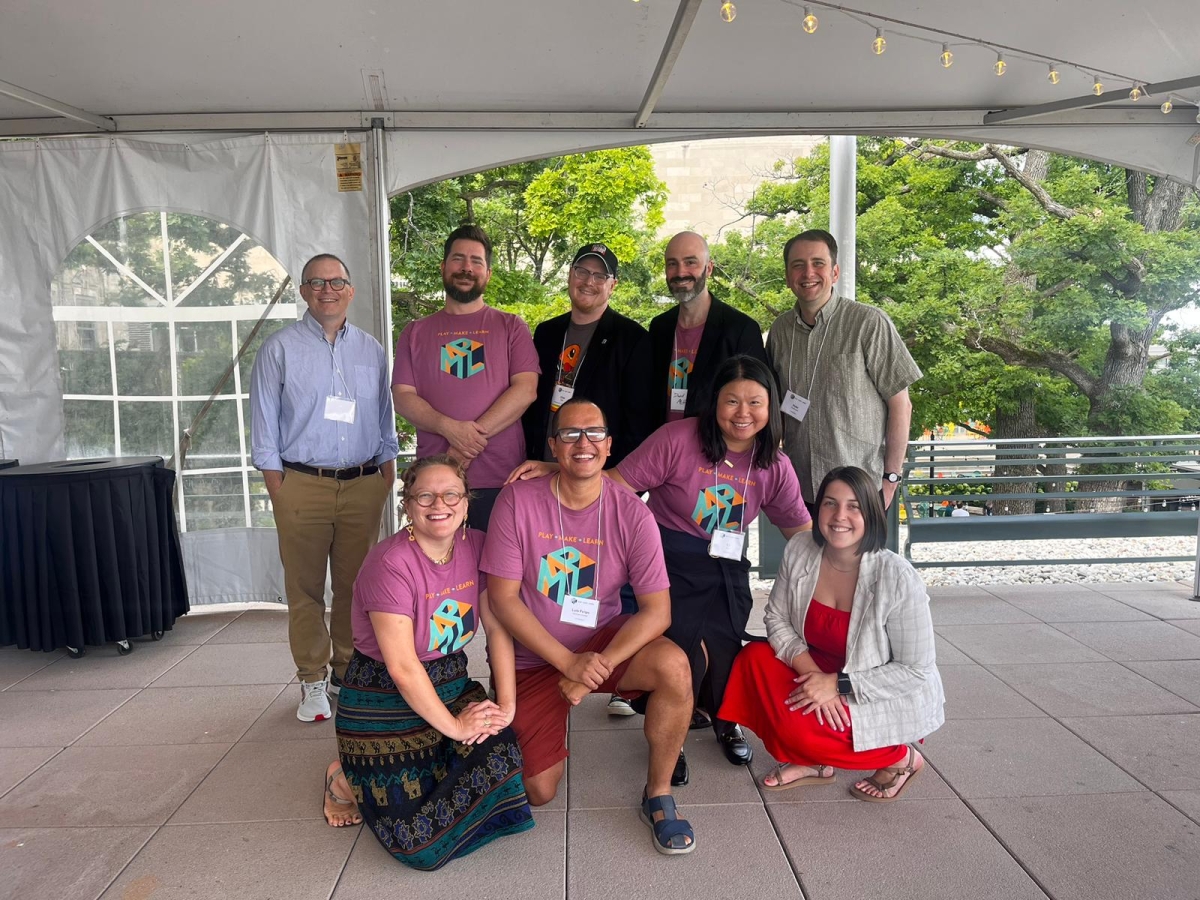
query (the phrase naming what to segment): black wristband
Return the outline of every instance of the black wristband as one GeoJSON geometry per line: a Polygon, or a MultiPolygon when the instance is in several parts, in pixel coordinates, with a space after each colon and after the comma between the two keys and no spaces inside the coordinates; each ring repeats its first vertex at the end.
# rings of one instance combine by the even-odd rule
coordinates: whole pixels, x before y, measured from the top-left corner
{"type": "Polygon", "coordinates": [[[847,696],[851,695],[853,691],[849,675],[844,672],[837,672],[837,690],[840,695],[847,696]]]}

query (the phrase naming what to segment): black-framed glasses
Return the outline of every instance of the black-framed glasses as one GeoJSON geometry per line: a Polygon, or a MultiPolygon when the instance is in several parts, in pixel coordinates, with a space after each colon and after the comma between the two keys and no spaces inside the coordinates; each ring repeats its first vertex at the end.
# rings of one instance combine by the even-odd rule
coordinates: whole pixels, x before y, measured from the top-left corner
{"type": "Polygon", "coordinates": [[[603,425],[598,427],[576,428],[561,428],[556,431],[555,436],[560,442],[571,444],[578,442],[584,436],[592,443],[598,443],[604,441],[609,435],[609,429],[603,425]]]}
{"type": "Polygon", "coordinates": [[[329,279],[317,278],[311,278],[300,284],[309,286],[312,290],[317,291],[323,290],[327,286],[336,291],[341,291],[351,283],[348,279],[338,278],[329,279]]]}
{"type": "Polygon", "coordinates": [[[602,285],[612,276],[606,272],[596,272],[580,265],[576,265],[571,267],[571,272],[580,280],[586,282],[590,280],[594,285],[602,285]]]}
{"type": "Polygon", "coordinates": [[[436,501],[440,498],[447,507],[455,507],[463,500],[465,496],[463,492],[451,489],[440,493],[427,491],[421,492],[411,497],[419,507],[426,508],[432,507],[436,501]]]}

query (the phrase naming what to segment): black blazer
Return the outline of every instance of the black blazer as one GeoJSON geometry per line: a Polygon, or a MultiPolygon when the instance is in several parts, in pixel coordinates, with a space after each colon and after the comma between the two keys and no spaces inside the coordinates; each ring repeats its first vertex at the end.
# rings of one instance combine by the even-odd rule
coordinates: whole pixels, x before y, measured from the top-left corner
{"type": "MultiPolygon", "coordinates": [[[[599,406],[607,418],[614,439],[607,467],[615,466],[644,440],[655,427],[650,407],[650,393],[647,389],[651,379],[649,337],[644,327],[610,308],[605,310],[597,325],[574,383],[574,397],[590,399],[599,406]]],[[[557,376],[559,356],[570,319],[570,312],[538,324],[533,336],[541,368],[535,400],[522,416],[528,459],[543,459],[550,418],[550,403],[557,376]]]]}
{"type": "MultiPolygon", "coordinates": [[[[767,363],[762,331],[758,323],[742,312],[712,296],[710,309],[705,324],[689,383],[688,394],[684,412],[685,417],[697,416],[704,407],[713,388],[716,371],[724,361],[734,355],[747,354],[767,363]]],[[[649,328],[653,374],[651,378],[654,428],[666,423],[669,404],[667,381],[680,307],[676,306],[652,319],[649,328]]]]}

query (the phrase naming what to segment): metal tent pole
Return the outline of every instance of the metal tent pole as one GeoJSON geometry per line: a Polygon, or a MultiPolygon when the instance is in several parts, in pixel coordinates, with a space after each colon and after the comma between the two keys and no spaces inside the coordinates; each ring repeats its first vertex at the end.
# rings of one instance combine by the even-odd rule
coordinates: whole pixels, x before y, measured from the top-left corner
{"type": "MultiPolygon", "coordinates": [[[[390,208],[387,185],[386,135],[383,117],[371,119],[371,160],[375,215],[372,230],[376,253],[376,295],[378,299],[378,323],[380,340],[384,347],[388,363],[390,384],[390,368],[394,355],[392,332],[390,241],[390,208]]],[[[388,535],[394,534],[398,527],[395,503],[390,498],[384,509],[384,527],[388,535]]]]}

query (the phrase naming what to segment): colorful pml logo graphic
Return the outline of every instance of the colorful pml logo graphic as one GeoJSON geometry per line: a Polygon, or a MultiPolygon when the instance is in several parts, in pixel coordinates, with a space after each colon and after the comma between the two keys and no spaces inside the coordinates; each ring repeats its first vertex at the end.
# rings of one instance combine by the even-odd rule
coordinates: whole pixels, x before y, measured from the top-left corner
{"type": "Polygon", "coordinates": [[[705,488],[700,491],[692,519],[710,534],[716,529],[738,531],[742,530],[744,507],[744,499],[731,484],[721,484],[705,488]]]}
{"type": "Polygon", "coordinates": [[[670,389],[687,389],[689,377],[693,369],[693,362],[686,357],[682,357],[672,362],[669,369],[670,389]]]}
{"type": "Polygon", "coordinates": [[[595,581],[596,566],[593,560],[574,547],[568,546],[548,554],[541,559],[538,580],[538,590],[561,606],[567,595],[591,598],[595,597],[596,588],[595,581]]]}
{"type": "Polygon", "coordinates": [[[461,338],[449,342],[441,348],[441,371],[461,379],[465,379],[484,371],[485,367],[484,345],[469,338],[461,338]]]}
{"type": "Polygon", "coordinates": [[[430,618],[430,638],[428,651],[438,651],[444,654],[450,654],[459,650],[471,640],[476,629],[476,617],[472,604],[447,598],[440,605],[430,618]]]}

